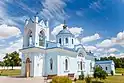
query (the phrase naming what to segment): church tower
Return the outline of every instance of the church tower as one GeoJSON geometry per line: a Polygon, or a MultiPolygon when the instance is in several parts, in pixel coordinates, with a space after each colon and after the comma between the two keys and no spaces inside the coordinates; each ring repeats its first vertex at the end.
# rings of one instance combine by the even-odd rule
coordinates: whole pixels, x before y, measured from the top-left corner
{"type": "Polygon", "coordinates": [[[32,19],[26,20],[24,30],[23,44],[23,48],[34,47],[40,47],[45,48],[46,46],[46,41],[49,41],[49,26],[48,21],[39,20],[37,16],[33,16],[35,17],[32,19]]]}
{"type": "Polygon", "coordinates": [[[44,50],[46,47],[46,42],[49,41],[49,26],[48,21],[39,20],[37,16],[33,16],[35,17],[32,19],[27,20],[26,19],[24,28],[23,43],[23,48],[19,50],[22,52],[22,63],[21,67],[22,65],[21,70],[22,71],[21,74],[23,76],[29,77],[32,76],[43,76],[44,74],[45,68],[44,70],[45,58],[45,50],[44,50]]]}
{"type": "Polygon", "coordinates": [[[62,29],[56,36],[56,42],[59,43],[61,47],[74,48],[74,47],[75,43],[74,45],[75,41],[75,38],[73,34],[67,29],[67,26],[64,21],[63,31],[62,29]]]}

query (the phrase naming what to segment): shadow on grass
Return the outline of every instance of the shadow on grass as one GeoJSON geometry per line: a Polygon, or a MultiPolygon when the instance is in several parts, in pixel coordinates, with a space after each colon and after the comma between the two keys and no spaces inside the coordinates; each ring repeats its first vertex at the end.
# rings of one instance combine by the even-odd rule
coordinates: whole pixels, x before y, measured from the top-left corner
{"type": "Polygon", "coordinates": [[[105,82],[97,81],[92,81],[92,83],[103,83],[105,82]]]}

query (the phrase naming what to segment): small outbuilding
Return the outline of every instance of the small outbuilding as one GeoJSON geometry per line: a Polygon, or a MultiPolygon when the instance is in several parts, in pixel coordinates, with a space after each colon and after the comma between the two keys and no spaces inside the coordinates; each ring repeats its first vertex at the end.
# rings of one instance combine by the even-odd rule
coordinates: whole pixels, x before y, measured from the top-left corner
{"type": "Polygon", "coordinates": [[[111,60],[106,60],[104,61],[97,61],[96,60],[95,65],[100,67],[109,74],[111,74],[112,70],[114,75],[115,73],[115,65],[113,61],[111,60]]]}

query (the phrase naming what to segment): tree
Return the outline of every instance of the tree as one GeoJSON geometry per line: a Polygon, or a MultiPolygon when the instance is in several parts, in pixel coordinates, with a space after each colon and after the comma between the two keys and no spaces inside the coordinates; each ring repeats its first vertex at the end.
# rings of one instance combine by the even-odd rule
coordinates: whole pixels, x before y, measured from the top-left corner
{"type": "Polygon", "coordinates": [[[96,68],[95,66],[94,74],[94,78],[99,78],[101,80],[102,79],[106,79],[107,73],[103,70],[101,70],[103,69],[97,66],[96,68]]]}
{"type": "Polygon", "coordinates": [[[15,66],[20,66],[21,64],[21,59],[19,57],[19,53],[18,53],[15,51],[9,54],[7,53],[5,57],[3,59],[5,60],[3,62],[6,64],[4,65],[8,67],[9,66],[11,66],[13,70],[14,65],[15,66]]]}

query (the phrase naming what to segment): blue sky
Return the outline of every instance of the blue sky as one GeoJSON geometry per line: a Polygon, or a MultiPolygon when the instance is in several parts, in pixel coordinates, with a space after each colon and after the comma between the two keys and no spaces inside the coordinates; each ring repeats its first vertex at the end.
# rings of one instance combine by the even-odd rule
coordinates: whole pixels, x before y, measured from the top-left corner
{"type": "Polygon", "coordinates": [[[59,24],[63,24],[63,21],[66,20],[66,22],[69,28],[76,28],[75,30],[81,28],[83,30],[82,31],[78,33],[80,34],[81,42],[84,46],[87,49],[92,51],[97,54],[95,55],[101,56],[105,55],[106,51],[109,55],[118,56],[123,56],[124,54],[124,50],[123,52],[124,46],[124,10],[123,12],[124,6],[124,0],[1,0],[0,3],[0,27],[1,31],[0,36],[1,41],[0,42],[0,47],[1,57],[3,57],[6,52],[11,52],[20,48],[21,48],[23,31],[24,29],[24,23],[25,19],[33,18],[34,14],[35,16],[38,11],[38,15],[40,19],[49,20],[50,28],[51,31],[53,31],[53,28],[58,28],[56,27],[61,25],[59,24]],[[109,50],[111,51],[109,53],[108,49],[109,50]],[[5,50],[2,49],[5,48],[5,50]]]}

